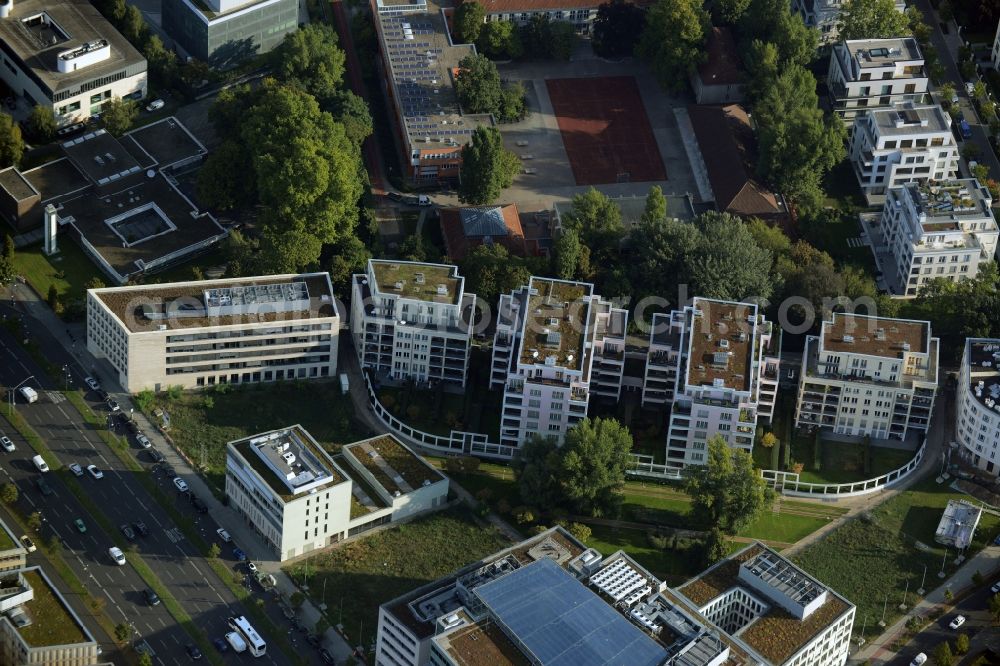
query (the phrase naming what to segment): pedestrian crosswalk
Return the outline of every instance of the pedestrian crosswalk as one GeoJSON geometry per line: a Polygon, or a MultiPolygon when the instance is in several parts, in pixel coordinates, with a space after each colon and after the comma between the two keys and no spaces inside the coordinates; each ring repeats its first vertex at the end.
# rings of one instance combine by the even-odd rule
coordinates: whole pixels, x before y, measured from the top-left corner
{"type": "Polygon", "coordinates": [[[184,537],[179,528],[175,527],[164,531],[167,536],[172,543],[177,543],[183,540],[184,537]]]}
{"type": "Polygon", "coordinates": [[[848,238],[847,241],[848,246],[852,248],[859,248],[864,246],[865,244],[864,240],[860,237],[854,237],[852,238],[848,238]]]}

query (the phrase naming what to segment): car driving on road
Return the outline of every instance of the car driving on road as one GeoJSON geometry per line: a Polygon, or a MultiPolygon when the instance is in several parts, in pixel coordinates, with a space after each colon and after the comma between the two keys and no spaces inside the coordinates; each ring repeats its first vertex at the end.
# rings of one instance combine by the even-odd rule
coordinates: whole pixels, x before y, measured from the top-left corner
{"type": "Polygon", "coordinates": [[[956,630],[962,626],[966,622],[966,618],[962,615],[958,615],[953,619],[949,625],[950,629],[956,630]]]}
{"type": "Polygon", "coordinates": [[[5,435],[0,438],[0,446],[2,446],[3,450],[9,453],[15,451],[15,446],[11,439],[5,435]]]}
{"type": "Polygon", "coordinates": [[[113,546],[108,551],[110,556],[115,563],[119,566],[125,565],[126,561],[125,556],[123,552],[119,547],[113,546]]]}

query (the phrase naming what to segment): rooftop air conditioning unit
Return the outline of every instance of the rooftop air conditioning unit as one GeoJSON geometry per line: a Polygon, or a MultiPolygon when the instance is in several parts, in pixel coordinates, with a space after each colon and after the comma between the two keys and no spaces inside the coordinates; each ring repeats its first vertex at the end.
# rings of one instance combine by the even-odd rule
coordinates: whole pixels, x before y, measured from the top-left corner
{"type": "Polygon", "coordinates": [[[394,288],[397,290],[402,290],[404,286],[404,282],[402,281],[396,281],[394,284],[394,288]]]}
{"type": "Polygon", "coordinates": [[[442,284],[438,284],[436,288],[436,291],[437,295],[442,296],[446,296],[447,294],[447,290],[446,285],[442,284]]]}
{"type": "Polygon", "coordinates": [[[844,335],[843,338],[843,342],[848,344],[852,344],[854,341],[854,337],[851,335],[844,335]]]}

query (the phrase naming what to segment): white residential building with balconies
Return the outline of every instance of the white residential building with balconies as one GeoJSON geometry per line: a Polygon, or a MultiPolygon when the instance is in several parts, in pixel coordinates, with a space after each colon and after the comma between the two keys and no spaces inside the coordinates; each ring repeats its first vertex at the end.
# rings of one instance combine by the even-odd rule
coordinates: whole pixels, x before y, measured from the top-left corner
{"type": "Polygon", "coordinates": [[[962,456],[972,464],[988,473],[997,474],[1000,470],[998,456],[1000,452],[1000,339],[970,338],[966,340],[956,391],[956,413],[955,434],[962,456]]]}
{"type": "Polygon", "coordinates": [[[928,77],[923,56],[915,39],[911,37],[899,38],[843,41],[833,46],[827,80],[834,111],[851,126],[855,117],[876,109],[884,109],[903,102],[921,103],[927,101],[928,77]]]}
{"type": "Polygon", "coordinates": [[[532,277],[528,285],[501,297],[491,367],[491,388],[502,387],[504,392],[499,443],[517,448],[527,439],[536,435],[553,438],[561,442],[567,430],[587,415],[587,406],[592,395],[618,400],[620,394],[623,371],[627,311],[615,307],[594,293],[592,284],[532,277]]]}
{"type": "Polygon", "coordinates": [[[877,230],[882,233],[882,244],[890,249],[895,259],[896,274],[890,284],[894,286],[896,295],[915,296],[926,283],[938,277],[954,281],[975,278],[981,265],[993,260],[997,247],[998,227],[991,208],[992,199],[987,189],[974,178],[923,184],[911,183],[889,191],[877,230]]]}
{"type": "Polygon", "coordinates": [[[937,105],[919,105],[906,103],[889,108],[876,110],[855,118],[849,145],[849,155],[861,188],[869,204],[883,203],[888,190],[906,183],[953,179],[957,173],[959,153],[947,114],[937,105]]]}
{"type": "Polygon", "coordinates": [[[361,366],[397,380],[411,379],[419,383],[446,381],[465,386],[472,329],[471,321],[476,295],[464,292],[464,278],[458,275],[457,267],[450,265],[371,259],[364,274],[355,274],[352,279],[351,334],[361,366]]]}
{"type": "Polygon", "coordinates": [[[806,337],[795,415],[796,427],[822,427],[841,435],[903,440],[910,434],[926,433],[929,427],[937,386],[939,339],[932,336],[930,322],[874,317],[845,313],[833,313],[832,319],[823,322],[820,335],[806,337]]]}
{"type": "MultiPolygon", "coordinates": [[[[800,14],[806,26],[815,28],[820,31],[821,39],[825,44],[837,40],[841,13],[845,0],[792,0],[791,7],[792,12],[800,14]]],[[[894,0],[894,5],[897,11],[904,12],[906,7],[904,0],[894,0]]]]}
{"type": "Polygon", "coordinates": [[[719,434],[731,447],[751,451],[758,419],[769,421],[773,414],[779,376],[778,339],[772,333],[772,326],[754,304],[695,298],[691,305],[667,315],[656,315],[650,341],[643,392],[643,405],[671,404],[666,447],[666,464],[675,467],[704,464],[708,440],[719,434]]]}

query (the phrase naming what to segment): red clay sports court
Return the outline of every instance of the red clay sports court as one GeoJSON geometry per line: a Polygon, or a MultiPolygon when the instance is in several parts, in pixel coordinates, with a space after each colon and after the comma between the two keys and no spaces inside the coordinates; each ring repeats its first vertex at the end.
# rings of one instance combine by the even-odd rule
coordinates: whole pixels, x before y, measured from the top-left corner
{"type": "Polygon", "coordinates": [[[634,78],[625,76],[618,77],[547,79],[546,84],[573,174],[578,185],[591,185],[624,182],[666,181],[666,172],[634,78]]]}

